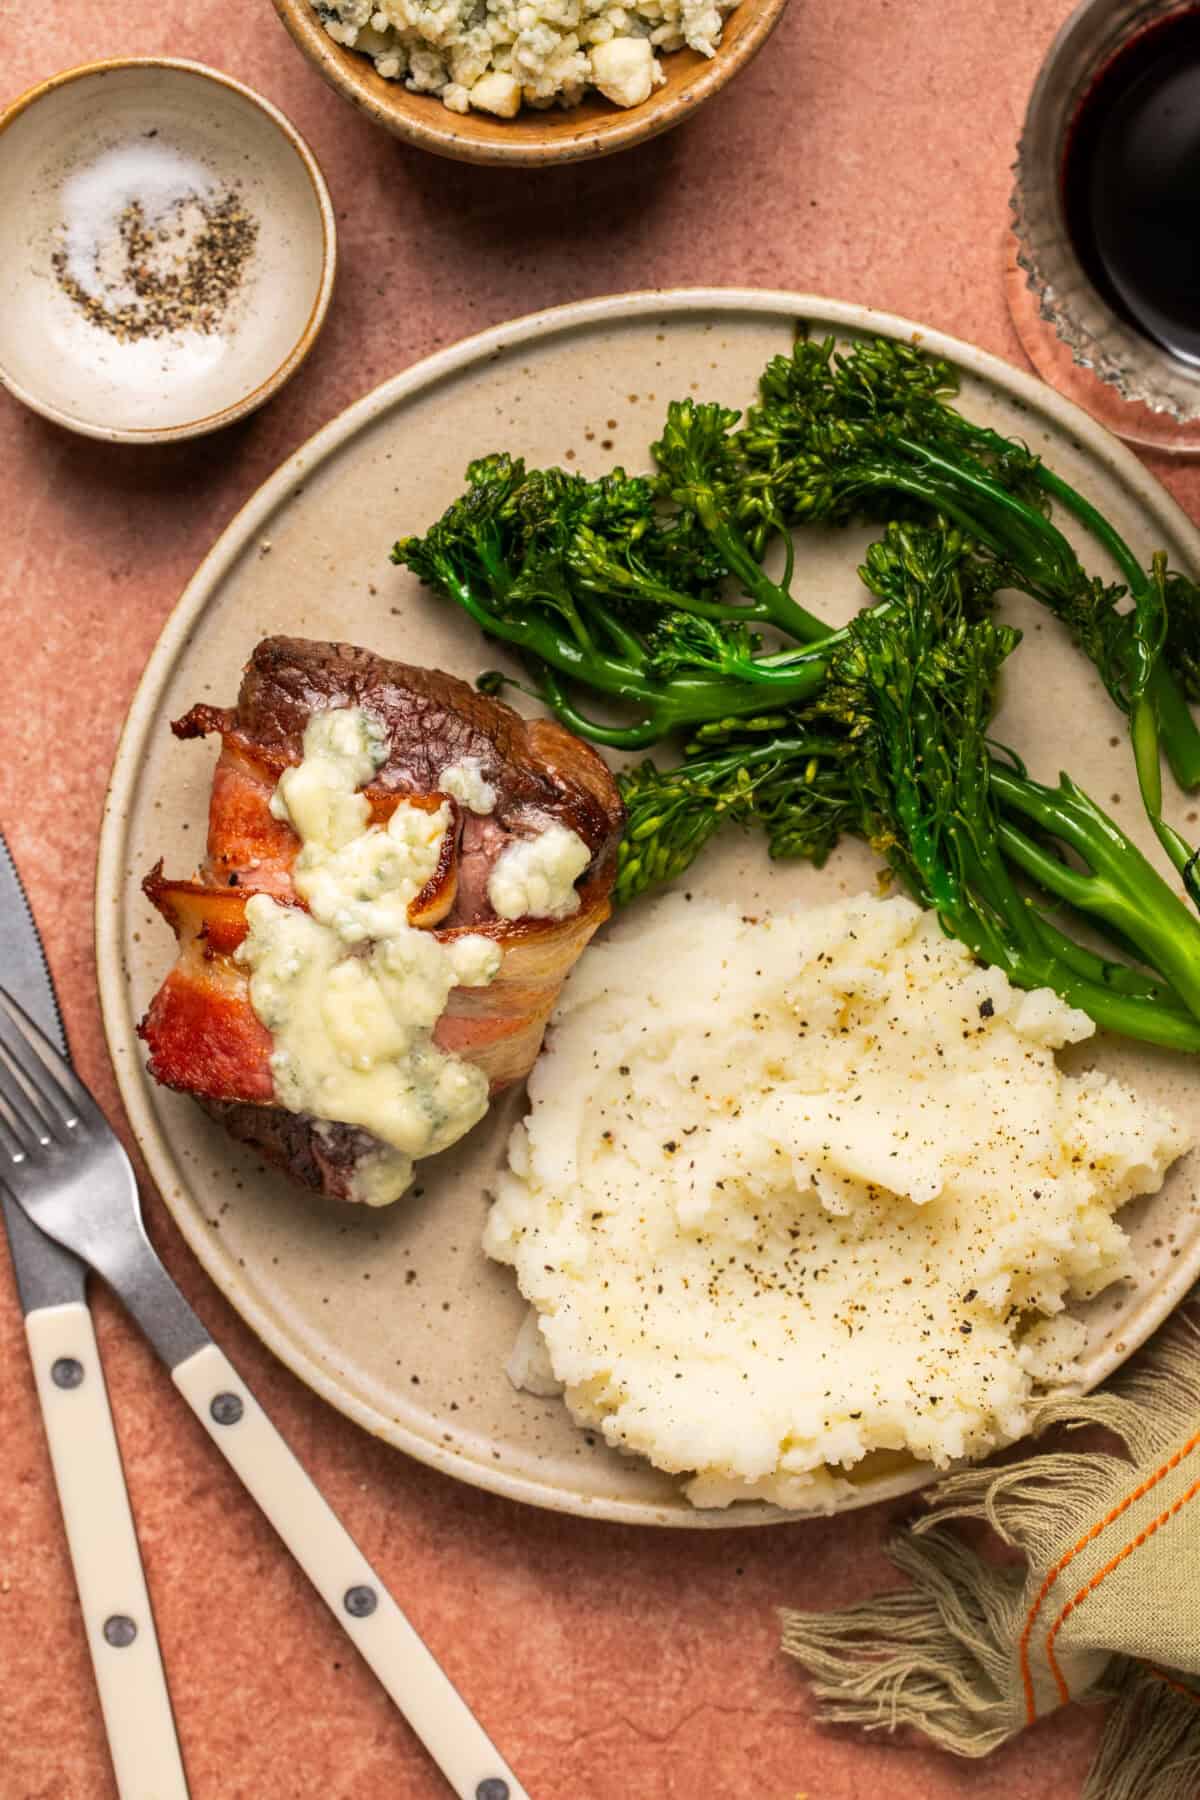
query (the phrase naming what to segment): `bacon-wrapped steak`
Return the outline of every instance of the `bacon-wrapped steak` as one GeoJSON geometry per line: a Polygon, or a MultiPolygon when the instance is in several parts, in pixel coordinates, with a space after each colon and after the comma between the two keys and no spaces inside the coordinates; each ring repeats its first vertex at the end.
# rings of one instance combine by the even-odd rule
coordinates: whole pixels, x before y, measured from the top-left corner
{"type": "Polygon", "coordinates": [[[511,708],[446,674],[394,663],[352,646],[275,637],[258,644],[247,667],[235,710],[196,706],[171,727],[180,739],[219,732],[223,746],[213,780],[206,859],[193,880],[169,882],[158,865],[143,885],[176,934],[180,954],[138,1029],[149,1047],[149,1072],[164,1085],[190,1093],[232,1132],[308,1186],[342,1200],[361,1197],[356,1176],[382,1144],[358,1123],[281,1106],[275,1038],[254,1007],[246,952],[248,904],[255,895],[268,895],[277,907],[308,908],[295,883],[302,840],[276,795],[282,777],[305,761],[305,733],[316,716],[348,708],[371,721],[376,767],[361,789],[367,826],[385,827],[401,804],[449,819],[428,879],[407,906],[407,921],[449,947],[459,940],[489,939],[500,952],[498,972],[485,984],[452,986],[431,1034],[434,1047],[481,1070],[491,1093],[526,1076],[538,1052],[549,1013],[572,965],[607,915],[623,812],[611,773],[594,751],[549,719],[526,721],[511,708]],[[558,916],[502,916],[495,907],[497,863],[506,852],[564,828],[585,846],[588,860],[558,916]],[[450,770],[468,770],[488,809],[438,788],[450,770]]]}

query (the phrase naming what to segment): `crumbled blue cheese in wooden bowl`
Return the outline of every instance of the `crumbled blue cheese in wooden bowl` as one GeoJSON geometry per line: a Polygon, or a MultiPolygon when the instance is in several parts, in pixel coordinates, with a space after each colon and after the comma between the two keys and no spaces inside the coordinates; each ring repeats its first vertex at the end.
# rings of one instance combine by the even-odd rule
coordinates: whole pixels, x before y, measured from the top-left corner
{"type": "Polygon", "coordinates": [[[411,91],[436,95],[448,109],[461,113],[474,109],[505,118],[515,117],[522,107],[576,106],[592,87],[621,108],[640,105],[665,78],[659,56],[686,47],[713,57],[722,36],[724,17],[738,0],[487,0],[311,0],[327,31],[336,42],[369,55],[381,76],[402,81],[411,91]]]}
{"type": "Polygon", "coordinates": [[[1092,1036],[1093,1022],[1048,991],[1019,992],[905,898],[861,898],[750,922],[732,908],[674,897],[594,945],[570,978],[529,1085],[531,1112],[515,1130],[484,1236],[487,1252],[514,1267],[553,1366],[541,1369],[527,1331],[512,1372],[534,1369],[539,1393],[556,1377],[576,1420],[685,1479],[689,1499],[707,1507],[753,1498],[811,1510],[835,1503],[850,1469],[873,1450],[899,1450],[941,1466],[1023,1435],[1037,1394],[1072,1380],[1085,1333],[1066,1307],[1133,1273],[1127,1237],[1114,1215],[1135,1195],[1154,1192],[1193,1134],[1101,1072],[1065,1073],[1054,1050],[1092,1036]]]}

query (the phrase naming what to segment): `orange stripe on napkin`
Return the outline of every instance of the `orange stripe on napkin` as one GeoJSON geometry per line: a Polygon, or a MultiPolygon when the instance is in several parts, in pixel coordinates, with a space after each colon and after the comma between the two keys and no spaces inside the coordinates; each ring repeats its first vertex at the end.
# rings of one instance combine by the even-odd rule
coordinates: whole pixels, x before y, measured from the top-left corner
{"type": "MultiPolygon", "coordinates": [[[[1037,1715],[1029,1652],[1032,1633],[1041,1608],[1054,1583],[1073,1560],[1136,1502],[1182,1463],[1200,1444],[1200,1431],[1183,1445],[1156,1471],[1115,1506],[1050,1568],[1029,1610],[1019,1643],[1019,1663],[1026,1704],[1027,1724],[1034,1723],[1037,1715]]],[[[1066,1703],[1070,1697],[1055,1664],[1051,1661],[1062,1701],[1066,1703]]],[[[1056,1622],[1047,1643],[1048,1657],[1053,1638],[1066,1615],[1065,1611],[1056,1622]]],[[[1067,1607],[1068,1612],[1090,1588],[1090,1584],[1067,1607]]]]}
{"type": "Polygon", "coordinates": [[[1067,1618],[1105,1579],[1139,1547],[1148,1541],[1200,1491],[1200,1479],[1192,1484],[1178,1500],[1155,1519],[1103,1566],[1075,1596],[1064,1604],[1048,1633],[1045,1648],[1046,1658],[1056,1683],[1061,1701],[1065,1705],[1071,1697],[1054,1654],[1054,1642],[1067,1618]]]}
{"type": "Polygon", "coordinates": [[[1200,1705],[1200,1692],[1174,1677],[1155,1665],[1143,1661],[1142,1666],[1150,1674],[1183,1696],[1196,1705],[1200,1705]]]}

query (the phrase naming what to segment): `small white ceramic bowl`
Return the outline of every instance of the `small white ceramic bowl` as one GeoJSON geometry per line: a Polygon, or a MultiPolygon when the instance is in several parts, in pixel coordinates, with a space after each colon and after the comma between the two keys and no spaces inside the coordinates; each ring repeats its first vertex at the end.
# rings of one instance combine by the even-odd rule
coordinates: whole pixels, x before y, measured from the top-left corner
{"type": "Polygon", "coordinates": [[[0,383],[33,409],[73,431],[116,442],[157,442],[203,434],[246,415],[275,393],[308,356],[326,315],[336,270],[336,227],[325,180],[308,145],[275,107],[243,85],[201,64],[140,57],[95,63],[61,73],[17,99],[0,118],[0,383]],[[225,200],[250,222],[236,284],[203,308],[157,309],[148,330],[146,309],[129,282],[140,265],[119,232],[135,217],[149,226],[159,269],[179,274],[205,225],[197,205],[219,209],[225,200]]]}

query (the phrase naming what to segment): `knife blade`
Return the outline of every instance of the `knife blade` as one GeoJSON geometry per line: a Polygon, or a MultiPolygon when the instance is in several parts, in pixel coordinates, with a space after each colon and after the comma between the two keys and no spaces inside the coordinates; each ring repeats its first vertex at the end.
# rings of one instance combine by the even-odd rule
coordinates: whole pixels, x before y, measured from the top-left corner
{"type": "MultiPolygon", "coordinates": [[[[0,1183],[0,1199],[44,1424],[114,1769],[121,1800],[187,1800],[188,1791],[103,1374],[86,1299],[86,1267],[82,1261],[40,1231],[0,1183]]],[[[53,1042],[69,1055],[61,1014],[40,935],[8,844],[0,831],[0,980],[53,1042]]]]}
{"type": "MultiPolygon", "coordinates": [[[[45,954],[19,874],[4,836],[0,831],[0,978],[39,1026],[69,1056],[69,1048],[45,954]]],[[[45,1236],[29,1220],[1,1185],[0,1197],[20,1303],[25,1314],[44,1307],[84,1300],[86,1269],[76,1257],[45,1236]]]]}

